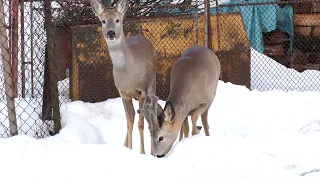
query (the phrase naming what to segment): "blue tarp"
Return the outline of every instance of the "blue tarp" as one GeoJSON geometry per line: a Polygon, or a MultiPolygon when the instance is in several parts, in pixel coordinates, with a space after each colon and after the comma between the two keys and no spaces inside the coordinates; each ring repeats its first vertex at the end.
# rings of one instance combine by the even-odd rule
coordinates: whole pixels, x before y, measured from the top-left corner
{"type": "MultiPolygon", "coordinates": [[[[219,7],[218,9],[219,13],[241,13],[243,18],[248,38],[250,42],[250,46],[256,50],[261,53],[264,51],[263,34],[274,30],[279,29],[289,34],[290,41],[291,43],[290,47],[290,51],[292,51],[293,39],[293,10],[291,5],[286,5],[282,8],[276,4],[269,4],[267,5],[251,5],[241,6],[219,7]]],[[[229,4],[246,4],[251,3],[272,2],[276,2],[279,0],[230,0],[229,4]]],[[[181,13],[179,8],[169,9],[158,9],[157,12],[165,12],[173,14],[177,13],[181,13]]],[[[194,8],[186,8],[184,14],[196,14],[196,9],[194,8]]],[[[212,7],[210,10],[212,15],[216,13],[216,7],[212,7]]],[[[199,9],[200,12],[203,12],[203,9],[199,9]]]]}
{"type": "MultiPolygon", "coordinates": [[[[283,31],[288,33],[291,41],[291,45],[290,50],[292,50],[293,38],[293,10],[291,5],[287,5],[282,8],[276,4],[272,4],[268,5],[257,5],[241,6],[219,7],[219,12],[231,13],[240,12],[243,18],[246,30],[251,47],[258,51],[262,53],[264,50],[263,37],[263,33],[269,32],[274,30],[278,28],[283,31]]],[[[277,0],[230,0],[230,4],[244,4],[248,3],[271,2],[277,2],[277,0]]],[[[215,14],[216,13],[216,9],[212,8],[210,13],[215,14]]]]}

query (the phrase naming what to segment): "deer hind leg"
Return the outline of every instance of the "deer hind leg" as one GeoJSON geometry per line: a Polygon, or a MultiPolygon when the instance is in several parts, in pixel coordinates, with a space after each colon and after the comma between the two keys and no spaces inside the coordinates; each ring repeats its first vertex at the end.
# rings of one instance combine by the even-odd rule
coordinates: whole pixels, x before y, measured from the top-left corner
{"type": "Polygon", "coordinates": [[[132,149],[132,132],[133,128],[134,120],[135,113],[132,101],[132,99],[124,97],[122,97],[122,100],[125,111],[125,113],[127,121],[127,135],[125,141],[124,146],[130,148],[128,149],[132,149]]]}
{"type": "Polygon", "coordinates": [[[207,107],[207,104],[205,103],[201,104],[200,105],[194,112],[193,112],[191,116],[192,124],[192,136],[195,135],[199,134],[202,128],[201,126],[197,126],[196,123],[198,119],[198,118],[202,113],[206,111],[207,107]]]}
{"type": "Polygon", "coordinates": [[[205,133],[206,136],[210,136],[209,132],[208,117],[208,112],[209,108],[207,109],[201,114],[201,118],[205,133]]]}
{"type": "MultiPolygon", "coordinates": [[[[145,154],[144,141],[144,116],[141,114],[139,114],[138,129],[139,129],[140,139],[140,152],[141,154],[145,154]]],[[[144,103],[144,99],[146,98],[142,97],[139,100],[139,109],[143,109],[144,103]]]]}

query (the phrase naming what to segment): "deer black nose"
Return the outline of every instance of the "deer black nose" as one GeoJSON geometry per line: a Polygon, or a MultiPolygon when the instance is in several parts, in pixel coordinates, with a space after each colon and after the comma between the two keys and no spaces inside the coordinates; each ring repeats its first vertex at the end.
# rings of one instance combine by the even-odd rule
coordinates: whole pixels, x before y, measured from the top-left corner
{"type": "Polygon", "coordinates": [[[157,155],[157,158],[161,158],[166,156],[165,155],[157,155]]]}
{"type": "Polygon", "coordinates": [[[115,36],[115,31],[110,30],[110,31],[107,32],[107,36],[110,38],[114,38],[115,36]]]}

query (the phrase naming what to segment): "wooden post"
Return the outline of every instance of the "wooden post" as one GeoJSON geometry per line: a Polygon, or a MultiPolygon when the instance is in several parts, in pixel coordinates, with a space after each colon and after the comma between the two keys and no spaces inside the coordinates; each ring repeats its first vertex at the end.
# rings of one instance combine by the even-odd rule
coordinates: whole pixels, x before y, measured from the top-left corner
{"type": "Polygon", "coordinates": [[[12,42],[12,70],[13,88],[13,97],[17,98],[18,86],[18,12],[19,0],[12,0],[12,36],[11,34],[12,42]]]}
{"type": "Polygon", "coordinates": [[[46,33],[47,37],[48,57],[49,65],[50,83],[51,91],[52,105],[53,111],[54,129],[54,133],[58,133],[61,129],[61,121],[59,104],[58,89],[58,74],[57,63],[54,50],[55,46],[54,41],[54,32],[52,23],[51,4],[51,0],[44,0],[44,5],[45,25],[46,33]]]}
{"type": "Polygon", "coordinates": [[[0,34],[1,52],[2,60],[3,72],[5,84],[5,88],[7,105],[7,111],[8,111],[10,135],[13,136],[18,134],[17,123],[16,117],[15,104],[13,95],[11,66],[10,65],[10,53],[8,45],[8,39],[5,24],[6,24],[5,20],[4,9],[3,0],[0,0],[0,34]]]}

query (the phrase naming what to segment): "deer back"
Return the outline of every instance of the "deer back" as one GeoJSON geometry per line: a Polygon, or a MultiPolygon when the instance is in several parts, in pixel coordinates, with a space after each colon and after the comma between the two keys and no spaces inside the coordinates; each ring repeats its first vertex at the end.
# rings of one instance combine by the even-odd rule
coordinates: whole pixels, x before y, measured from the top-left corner
{"type": "MultiPolygon", "coordinates": [[[[183,109],[183,114],[187,113],[198,106],[202,103],[211,103],[215,97],[216,91],[221,69],[219,60],[213,51],[205,47],[201,46],[195,46],[190,48],[183,52],[181,56],[174,65],[171,71],[170,82],[170,94],[167,101],[171,102],[174,107],[183,109]]],[[[176,109],[176,113],[180,110],[176,109]]]]}

